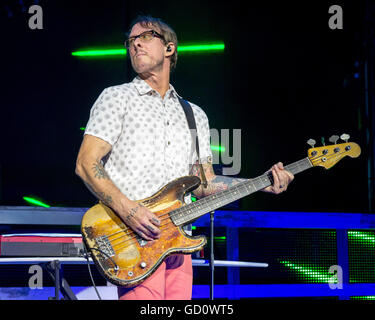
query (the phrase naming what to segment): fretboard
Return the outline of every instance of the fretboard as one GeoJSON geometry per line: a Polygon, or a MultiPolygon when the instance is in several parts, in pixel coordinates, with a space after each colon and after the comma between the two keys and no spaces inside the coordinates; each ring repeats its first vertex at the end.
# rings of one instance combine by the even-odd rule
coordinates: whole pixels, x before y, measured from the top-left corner
{"type": "MultiPolygon", "coordinates": [[[[267,187],[273,184],[273,179],[272,174],[269,172],[258,177],[241,182],[234,186],[226,190],[218,192],[209,196],[207,196],[195,202],[186,205],[171,212],[170,211],[170,216],[175,225],[179,226],[187,224],[195,220],[205,214],[251,194],[267,187]]],[[[312,167],[310,159],[306,158],[283,167],[294,175],[312,167]]]]}

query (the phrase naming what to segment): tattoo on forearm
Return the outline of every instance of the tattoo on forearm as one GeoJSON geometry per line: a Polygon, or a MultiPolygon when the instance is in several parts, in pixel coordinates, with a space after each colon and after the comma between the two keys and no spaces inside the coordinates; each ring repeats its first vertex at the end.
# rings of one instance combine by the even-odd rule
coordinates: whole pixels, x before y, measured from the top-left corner
{"type": "Polygon", "coordinates": [[[109,177],[102,164],[98,161],[94,163],[92,169],[94,173],[94,177],[101,179],[109,179],[109,177]]]}
{"type": "Polygon", "coordinates": [[[109,195],[107,195],[103,192],[100,192],[96,193],[99,198],[106,204],[110,205],[113,202],[111,196],[109,195]]]}
{"type": "Polygon", "coordinates": [[[85,182],[85,184],[90,191],[99,199],[103,201],[105,204],[110,205],[113,203],[112,199],[110,195],[107,195],[103,192],[96,192],[92,186],[87,182],[85,182]]]}

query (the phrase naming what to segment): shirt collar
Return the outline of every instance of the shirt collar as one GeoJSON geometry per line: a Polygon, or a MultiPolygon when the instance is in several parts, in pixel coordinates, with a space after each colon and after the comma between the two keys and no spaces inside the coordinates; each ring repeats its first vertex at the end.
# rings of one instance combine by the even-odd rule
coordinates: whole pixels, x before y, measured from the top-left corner
{"type": "MultiPolygon", "coordinates": [[[[150,85],[138,76],[136,76],[133,80],[132,82],[136,88],[139,94],[142,95],[155,91],[150,85]]],[[[172,85],[170,83],[169,85],[170,87],[166,94],[170,97],[173,95],[176,97],[182,98],[176,91],[172,85]]]]}

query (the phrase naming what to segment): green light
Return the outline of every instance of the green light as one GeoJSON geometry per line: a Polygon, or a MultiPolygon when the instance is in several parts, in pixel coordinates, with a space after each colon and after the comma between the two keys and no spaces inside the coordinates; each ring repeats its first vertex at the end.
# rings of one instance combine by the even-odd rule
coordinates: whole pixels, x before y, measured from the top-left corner
{"type": "Polygon", "coordinates": [[[280,263],[287,267],[291,269],[299,272],[308,278],[318,280],[318,282],[331,283],[332,283],[336,280],[334,276],[335,275],[326,275],[316,270],[311,269],[303,266],[292,263],[288,261],[280,261],[280,263]]]}
{"type": "Polygon", "coordinates": [[[85,131],[85,127],[80,127],[81,132],[82,131],[85,131]]]}
{"type": "Polygon", "coordinates": [[[192,230],[196,230],[196,226],[192,226],[192,230]]]}
{"type": "Polygon", "coordinates": [[[191,196],[191,198],[192,202],[198,201],[197,200],[197,198],[193,196],[191,196]]]}
{"type": "Polygon", "coordinates": [[[356,231],[348,231],[348,236],[357,238],[359,240],[363,240],[363,241],[375,243],[375,237],[364,232],[356,231]]]}
{"type": "Polygon", "coordinates": [[[27,202],[34,205],[48,208],[50,207],[49,205],[42,202],[36,199],[29,197],[24,196],[23,199],[27,202]]]}
{"type": "Polygon", "coordinates": [[[358,296],[354,297],[351,297],[351,299],[356,300],[375,300],[375,296],[358,296]]]}
{"type": "Polygon", "coordinates": [[[211,44],[193,45],[189,45],[179,46],[178,49],[178,53],[183,52],[193,52],[212,51],[222,51],[226,48],[225,47],[224,43],[219,43],[215,44],[211,44]]]}
{"type": "MultiPolygon", "coordinates": [[[[127,50],[123,48],[116,49],[95,49],[75,51],[71,53],[72,56],[83,57],[87,57],[110,56],[122,56],[127,54],[127,50]]],[[[224,43],[211,43],[213,44],[182,45],[178,47],[178,53],[193,52],[191,53],[198,52],[207,52],[222,51],[226,48],[224,43]]]]}
{"type": "Polygon", "coordinates": [[[217,146],[211,145],[210,148],[211,146],[211,150],[221,152],[225,152],[226,148],[222,146],[217,146]]]}
{"type": "Polygon", "coordinates": [[[103,49],[99,50],[84,50],[72,52],[72,56],[85,57],[105,56],[122,55],[126,55],[127,53],[126,49],[103,49]]]}
{"type": "Polygon", "coordinates": [[[222,236],[220,237],[214,237],[215,240],[226,240],[226,236],[222,236]]]}

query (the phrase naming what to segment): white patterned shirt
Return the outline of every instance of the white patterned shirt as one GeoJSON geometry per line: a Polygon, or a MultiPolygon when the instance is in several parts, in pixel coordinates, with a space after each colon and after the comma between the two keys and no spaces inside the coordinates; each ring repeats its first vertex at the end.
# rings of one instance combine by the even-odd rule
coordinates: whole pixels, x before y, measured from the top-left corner
{"type": "MultiPolygon", "coordinates": [[[[164,99],[142,79],[138,76],[131,82],[105,88],[92,107],[90,113],[90,117],[84,133],[95,136],[107,142],[112,146],[112,150],[103,162],[107,173],[119,190],[131,200],[139,200],[151,196],[169,182],[179,177],[191,174],[191,164],[196,162],[197,158],[196,151],[192,152],[192,138],[187,122],[185,113],[178,99],[179,96],[171,84],[164,97],[164,99]]],[[[205,112],[195,104],[190,103],[193,109],[198,132],[201,163],[205,163],[211,157],[209,124],[205,112]]]]}

